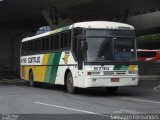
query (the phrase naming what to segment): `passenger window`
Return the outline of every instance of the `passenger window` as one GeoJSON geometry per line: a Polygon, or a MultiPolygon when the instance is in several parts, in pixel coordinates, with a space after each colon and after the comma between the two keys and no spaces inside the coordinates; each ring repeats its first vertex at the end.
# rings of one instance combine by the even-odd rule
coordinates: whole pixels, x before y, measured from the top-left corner
{"type": "Polygon", "coordinates": [[[75,28],[74,31],[74,37],[78,36],[79,35],[83,35],[83,29],[81,28],[75,28]]]}
{"type": "Polygon", "coordinates": [[[31,53],[33,52],[33,41],[29,41],[28,44],[28,52],[31,53]]]}
{"type": "Polygon", "coordinates": [[[61,34],[60,44],[60,48],[64,48],[64,33],[61,34]]]}
{"type": "Polygon", "coordinates": [[[64,48],[67,48],[68,46],[68,38],[69,40],[68,36],[68,32],[67,32],[65,33],[64,34],[64,48]]]}
{"type": "Polygon", "coordinates": [[[42,41],[43,40],[39,39],[38,40],[37,50],[40,51],[42,50],[42,41]]]}
{"type": "Polygon", "coordinates": [[[68,32],[68,36],[67,47],[70,48],[71,48],[71,31],[68,32]]]}
{"type": "Polygon", "coordinates": [[[50,38],[48,37],[45,38],[46,42],[46,50],[50,50],[50,45],[49,47],[50,42],[50,38]]]}
{"type": "Polygon", "coordinates": [[[28,54],[27,53],[27,42],[23,42],[22,45],[21,51],[22,55],[28,54]]]}
{"type": "Polygon", "coordinates": [[[55,42],[54,47],[55,49],[59,49],[59,35],[56,35],[55,37],[55,41],[54,44],[55,42]]]}
{"type": "Polygon", "coordinates": [[[54,43],[55,39],[54,38],[56,37],[52,36],[50,38],[50,50],[53,50],[54,48],[54,43]]]}
{"type": "Polygon", "coordinates": [[[38,40],[35,40],[35,52],[38,52],[38,40]]]}
{"type": "Polygon", "coordinates": [[[46,42],[43,37],[42,42],[42,51],[45,51],[46,42]]]}

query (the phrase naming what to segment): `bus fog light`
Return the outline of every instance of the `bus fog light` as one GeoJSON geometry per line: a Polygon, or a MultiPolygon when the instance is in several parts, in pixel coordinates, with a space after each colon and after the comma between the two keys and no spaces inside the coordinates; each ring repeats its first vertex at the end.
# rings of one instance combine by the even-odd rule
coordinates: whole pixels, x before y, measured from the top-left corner
{"type": "Polygon", "coordinates": [[[87,75],[101,75],[101,72],[87,72],[87,75]]]}
{"type": "Polygon", "coordinates": [[[137,71],[130,71],[127,73],[132,74],[137,74],[137,71]]]}
{"type": "Polygon", "coordinates": [[[100,72],[92,72],[92,75],[100,75],[100,72]]]}

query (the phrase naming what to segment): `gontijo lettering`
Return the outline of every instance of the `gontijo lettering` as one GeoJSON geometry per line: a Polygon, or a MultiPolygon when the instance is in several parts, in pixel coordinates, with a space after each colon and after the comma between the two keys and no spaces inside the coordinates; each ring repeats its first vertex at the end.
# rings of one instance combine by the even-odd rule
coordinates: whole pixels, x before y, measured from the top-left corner
{"type": "Polygon", "coordinates": [[[40,63],[40,56],[36,57],[29,57],[28,59],[28,63],[40,63]]]}

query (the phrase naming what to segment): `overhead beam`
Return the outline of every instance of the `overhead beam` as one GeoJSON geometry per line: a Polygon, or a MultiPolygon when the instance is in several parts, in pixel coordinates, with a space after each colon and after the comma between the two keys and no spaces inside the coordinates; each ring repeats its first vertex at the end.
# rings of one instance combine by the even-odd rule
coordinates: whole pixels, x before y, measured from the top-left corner
{"type": "Polygon", "coordinates": [[[57,28],[69,25],[75,22],[74,20],[66,16],[58,15],[57,11],[56,10],[52,10],[55,9],[57,9],[52,7],[50,10],[50,11],[46,9],[42,9],[41,12],[43,16],[48,24],[52,29],[57,29],[57,28]],[[53,11],[56,11],[56,12],[53,13],[53,11]]]}

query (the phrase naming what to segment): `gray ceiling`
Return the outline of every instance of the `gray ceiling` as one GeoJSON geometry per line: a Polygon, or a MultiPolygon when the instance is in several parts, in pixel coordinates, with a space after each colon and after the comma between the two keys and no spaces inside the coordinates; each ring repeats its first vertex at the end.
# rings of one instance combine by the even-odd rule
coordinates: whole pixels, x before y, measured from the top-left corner
{"type": "Polygon", "coordinates": [[[42,15],[41,12],[42,9],[48,9],[52,6],[56,7],[58,11],[58,15],[63,16],[74,19],[76,21],[97,20],[109,20],[113,18],[114,17],[123,16],[125,12],[125,9],[128,9],[130,13],[136,12],[137,11],[141,11],[145,10],[150,9],[160,8],[160,0],[3,0],[0,4],[0,26],[8,26],[8,25],[12,26],[17,25],[30,28],[35,28],[46,24],[45,20],[44,20],[42,15]]]}

